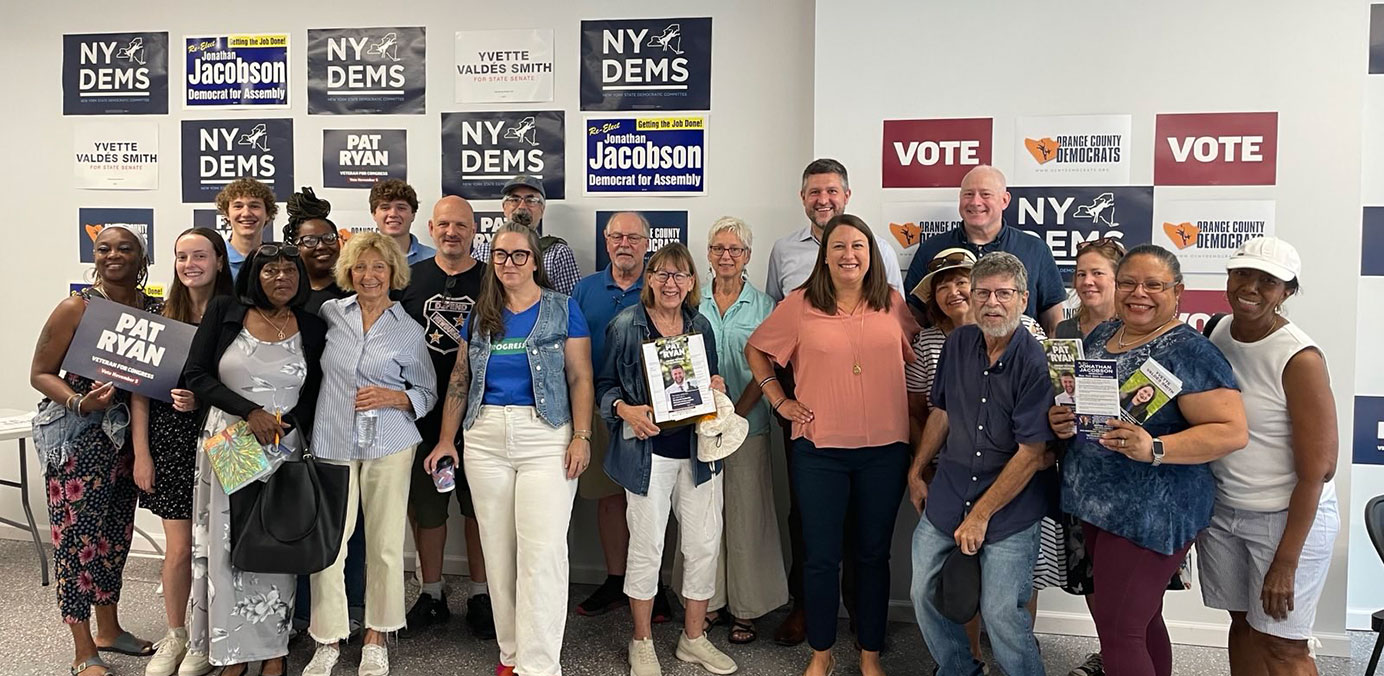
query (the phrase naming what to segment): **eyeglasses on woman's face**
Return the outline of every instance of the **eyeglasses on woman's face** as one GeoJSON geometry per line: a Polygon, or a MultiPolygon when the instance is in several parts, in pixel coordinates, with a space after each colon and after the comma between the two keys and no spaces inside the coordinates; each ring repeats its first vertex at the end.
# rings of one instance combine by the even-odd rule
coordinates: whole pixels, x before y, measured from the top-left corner
{"type": "Polygon", "coordinates": [[[522,266],[526,264],[533,253],[529,250],[519,249],[511,251],[496,248],[492,250],[491,255],[492,263],[497,266],[511,263],[516,266],[522,266]]]}

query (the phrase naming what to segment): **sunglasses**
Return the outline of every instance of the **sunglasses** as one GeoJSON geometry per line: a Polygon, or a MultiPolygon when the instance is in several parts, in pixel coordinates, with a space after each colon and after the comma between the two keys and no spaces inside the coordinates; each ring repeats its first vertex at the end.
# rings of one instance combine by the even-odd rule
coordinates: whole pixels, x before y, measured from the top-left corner
{"type": "Polygon", "coordinates": [[[943,268],[963,264],[974,264],[974,257],[968,253],[964,252],[956,252],[940,258],[935,258],[928,263],[927,272],[932,273],[943,268]]]}
{"type": "Polygon", "coordinates": [[[1111,237],[1102,237],[1100,238],[1088,241],[1078,244],[1076,250],[1079,253],[1089,247],[1100,247],[1113,248],[1122,256],[1126,254],[1126,250],[1119,238],[1111,237]]]}
{"type": "Polygon", "coordinates": [[[300,252],[299,247],[292,244],[273,243],[270,243],[259,246],[255,251],[254,256],[272,258],[282,255],[287,257],[296,258],[300,256],[300,252]]]}

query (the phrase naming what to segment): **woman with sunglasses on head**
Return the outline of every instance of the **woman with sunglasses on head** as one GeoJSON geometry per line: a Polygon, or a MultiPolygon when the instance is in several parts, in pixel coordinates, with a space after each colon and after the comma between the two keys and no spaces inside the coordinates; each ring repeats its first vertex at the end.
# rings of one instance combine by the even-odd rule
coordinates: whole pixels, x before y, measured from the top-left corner
{"type": "Polygon", "coordinates": [[[349,294],[336,284],[334,269],[341,252],[341,243],[337,227],[328,217],[331,210],[331,202],[317,197],[311,188],[305,186],[301,192],[294,193],[287,202],[288,221],[283,228],[284,241],[298,246],[308,277],[310,292],[304,307],[310,312],[317,313],[324,302],[345,297],[349,294]]]}
{"type": "MultiPolygon", "coordinates": [[[[140,505],[161,517],[165,536],[165,549],[161,577],[168,630],[146,668],[146,676],[173,676],[187,653],[189,642],[185,619],[191,584],[192,510],[197,454],[204,411],[199,408],[194,395],[182,382],[170,391],[171,403],[134,394],[131,404],[133,441],[135,450],[134,481],[141,491],[140,505]]],[[[199,324],[212,297],[232,295],[233,287],[224,239],[212,229],[194,228],[184,231],[175,242],[174,276],[162,316],[191,325],[199,324]]]]}
{"type": "MultiPolygon", "coordinates": [[[[336,266],[337,284],[354,295],[322,304],[321,315],[328,325],[328,346],[322,357],[323,382],[312,445],[318,459],[349,466],[348,505],[360,504],[366,541],[365,636],[358,673],[362,676],[383,676],[390,671],[385,636],[405,626],[403,553],[409,485],[415,450],[421,438],[415,422],[436,404],[436,377],[422,329],[390,295],[408,285],[410,270],[395,239],[377,232],[362,232],[349,239],[336,266]]],[[[339,656],[338,644],[350,634],[343,570],[349,548],[342,547],[334,564],[311,576],[312,609],[309,633],[317,642],[316,652],[303,673],[307,676],[329,676],[339,656]]],[[[349,535],[357,528],[357,510],[348,509],[344,532],[349,535]]]]}
{"type": "Polygon", "coordinates": [[[652,397],[643,365],[643,343],[650,340],[692,333],[702,334],[709,373],[692,375],[716,390],[726,391],[718,369],[715,334],[708,320],[696,310],[701,297],[693,258],[684,245],[674,242],[659,249],[648,261],[639,304],[620,311],[608,325],[605,359],[596,382],[597,403],[610,428],[610,448],[605,460],[605,472],[626,491],[629,543],[624,587],[635,626],[628,652],[631,676],[655,676],[662,672],[652,638],[652,615],[669,511],[674,511],[679,521],[685,567],[681,595],[686,600],[684,623],[675,654],[679,660],[694,663],[715,674],[731,674],[739,668],[733,660],[714,646],[706,636],[704,622],[709,601],[714,594],[722,530],[722,462],[703,462],[698,459],[695,424],[662,428],[653,422],[652,397]]]}
{"type": "MultiPolygon", "coordinates": [[[[1081,520],[1093,572],[1094,590],[1089,601],[1100,640],[1104,671],[1111,676],[1169,676],[1172,671],[1171,644],[1162,617],[1163,593],[1198,533],[1209,525],[1216,490],[1210,463],[1244,446],[1248,438],[1245,413],[1235,377],[1222,353],[1200,333],[1177,320],[1177,304],[1183,288],[1180,266],[1174,254],[1156,245],[1142,245],[1129,251],[1118,266],[1115,280],[1117,320],[1098,325],[1085,339],[1085,357],[1116,361],[1116,376],[1122,384],[1152,360],[1181,381],[1181,389],[1140,426],[1112,418],[1111,429],[1096,439],[1083,436],[1072,442],[1062,461],[1062,510],[1081,520]]],[[[1058,438],[1070,439],[1076,436],[1076,416],[1070,407],[1055,405],[1049,411],[1049,422],[1058,438]]]]}
{"type": "Polygon", "coordinates": [[[31,365],[30,384],[45,397],[36,420],[51,420],[45,429],[60,430],[62,438],[45,439],[41,429],[34,439],[48,484],[48,503],[54,558],[54,580],[59,608],[72,634],[75,655],[69,671],[75,676],[102,676],[110,671],[99,651],[143,656],[152,653],[152,645],[122,629],[117,613],[123,574],[132,534],[137,492],[132,476],[133,448],[130,437],[127,394],[113,385],[62,371],[61,366],[90,299],[99,298],[149,312],[160,312],[161,301],[142,292],[148,268],[143,237],[122,226],[106,226],[93,241],[94,285],[60,302],[46,322],[39,337],[31,365]],[[94,606],[98,633],[92,636],[90,622],[94,606]]]}
{"type": "Polygon", "coordinates": [[[498,676],[555,676],[561,673],[560,656],[566,620],[569,570],[567,535],[578,477],[589,465],[593,396],[589,329],[576,301],[549,288],[541,260],[538,235],[529,227],[508,222],[496,231],[479,299],[461,329],[463,356],[455,359],[442,414],[440,440],[424,461],[424,469],[432,474],[442,459],[459,462],[454,440],[464,426],[465,470],[480,527],[499,650],[498,676]]]}
{"type": "Polygon", "coordinates": [[[1197,540],[1203,596],[1206,606],[1227,610],[1231,617],[1229,656],[1232,675],[1302,676],[1317,673],[1310,647],[1317,607],[1330,565],[1339,522],[1334,476],[1338,449],[1336,411],[1325,357],[1316,343],[1282,313],[1284,303],[1300,291],[1301,260],[1292,245],[1275,237],[1247,240],[1229,260],[1226,293],[1233,313],[1210,330],[1210,339],[1227,357],[1242,385],[1249,424],[1249,445],[1211,464],[1217,485],[1216,503],[1210,526],[1197,540]]]}
{"type": "MultiPolygon", "coordinates": [[[[326,327],[322,320],[302,308],[309,286],[298,248],[292,245],[268,243],[251,250],[235,282],[235,294],[211,299],[192,344],[184,374],[189,389],[207,410],[201,438],[208,439],[243,420],[271,459],[303,450],[310,435],[321,372],[318,366],[325,343],[326,327]]],[[[250,662],[262,662],[259,672],[265,676],[285,675],[295,582],[291,574],[264,574],[238,570],[231,564],[230,501],[205,452],[198,453],[193,506],[193,575],[189,653],[178,670],[181,675],[202,674],[217,664],[225,676],[243,676],[250,662]]]]}

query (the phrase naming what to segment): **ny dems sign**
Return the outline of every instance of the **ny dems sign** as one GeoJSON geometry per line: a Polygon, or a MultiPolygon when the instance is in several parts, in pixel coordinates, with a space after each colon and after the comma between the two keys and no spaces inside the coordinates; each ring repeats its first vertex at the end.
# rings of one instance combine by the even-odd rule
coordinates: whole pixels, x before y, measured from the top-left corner
{"type": "Polygon", "coordinates": [[[354,29],[314,29],[308,31],[308,113],[313,114],[423,114],[425,110],[425,29],[421,27],[382,27],[354,29]]]}
{"type": "Polygon", "coordinates": [[[709,110],[711,106],[711,18],[675,18],[669,19],[603,20],[581,22],[581,109],[590,111],[603,110],[709,110]]]}
{"type": "Polygon", "coordinates": [[[267,119],[245,118],[230,120],[183,120],[181,129],[182,201],[186,203],[200,203],[213,202],[218,192],[237,178],[253,178],[269,186],[278,200],[287,200],[294,190],[293,172],[293,125],[291,119],[267,119]]]}
{"type": "Polygon", "coordinates": [[[564,111],[507,112],[442,113],[442,193],[472,199],[500,199],[502,186],[517,175],[526,174],[542,180],[547,200],[564,199],[564,111]]]}
{"type": "Polygon", "coordinates": [[[139,33],[72,34],[63,36],[63,115],[150,114],[166,114],[168,110],[168,32],[148,32],[139,33]]]}

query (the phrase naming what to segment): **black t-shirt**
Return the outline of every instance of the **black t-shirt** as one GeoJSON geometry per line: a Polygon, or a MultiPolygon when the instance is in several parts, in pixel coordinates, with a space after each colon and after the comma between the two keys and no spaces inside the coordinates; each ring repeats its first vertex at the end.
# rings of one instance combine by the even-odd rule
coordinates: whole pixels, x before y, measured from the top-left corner
{"type": "MultiPolygon", "coordinates": [[[[438,404],[417,424],[425,448],[435,444],[440,431],[441,417],[447,387],[457,356],[459,340],[463,339],[461,331],[478,297],[487,266],[479,261],[469,269],[457,275],[447,275],[438,265],[434,257],[430,257],[411,266],[411,281],[399,298],[404,310],[424,328],[425,340],[436,372],[438,404]]],[[[460,433],[456,441],[460,444],[460,433]]]]}
{"type": "Polygon", "coordinates": [[[304,307],[306,311],[315,315],[320,314],[320,308],[326,301],[338,299],[346,297],[351,294],[342,289],[333,281],[332,283],[320,290],[311,290],[304,307]]]}

